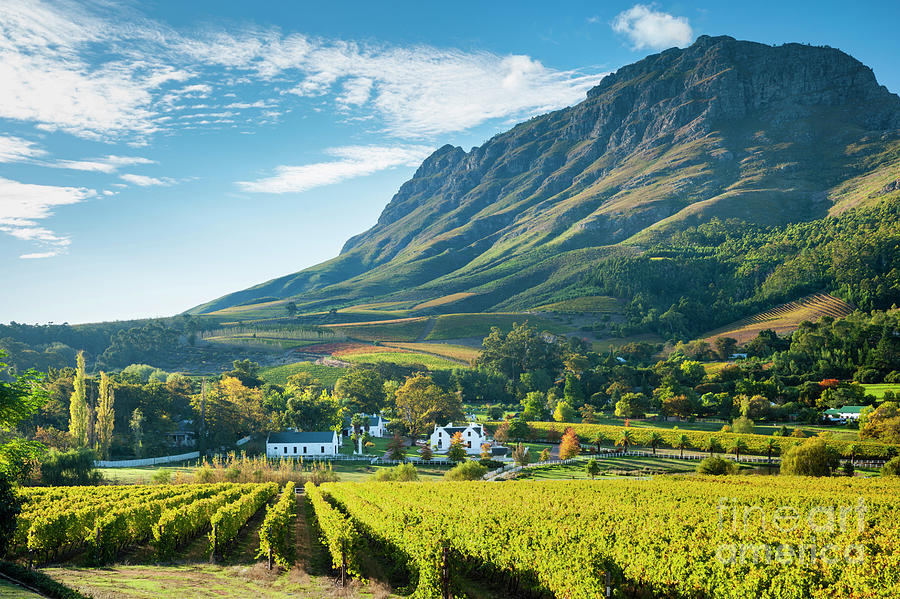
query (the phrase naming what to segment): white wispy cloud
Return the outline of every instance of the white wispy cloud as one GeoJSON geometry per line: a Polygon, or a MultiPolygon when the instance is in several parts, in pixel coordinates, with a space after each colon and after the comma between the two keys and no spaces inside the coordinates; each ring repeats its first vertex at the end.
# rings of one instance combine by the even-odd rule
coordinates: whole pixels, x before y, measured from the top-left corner
{"type": "Polygon", "coordinates": [[[694,38],[693,30],[687,18],[674,16],[670,14],[656,10],[652,6],[637,4],[631,8],[618,14],[611,25],[615,32],[625,35],[631,42],[633,49],[637,50],[646,48],[657,49],[664,49],[675,46],[685,46],[690,44],[694,38]]]}
{"type": "Polygon", "coordinates": [[[53,251],[42,252],[28,253],[20,255],[20,259],[39,259],[53,257],[59,255],[61,252],[58,250],[51,250],[53,251]]]}
{"type": "Polygon", "coordinates": [[[245,191],[261,193],[296,193],[366,175],[397,166],[416,166],[433,151],[432,147],[421,145],[403,145],[401,146],[347,146],[328,149],[326,153],[336,159],[323,162],[293,166],[280,166],[275,169],[275,174],[255,181],[239,182],[238,186],[245,191]]]}
{"type": "Polygon", "coordinates": [[[158,178],[149,176],[134,174],[124,174],[119,177],[125,181],[134,185],[143,187],[156,186],[169,186],[177,183],[177,180],[166,177],[158,178]]]}
{"type": "Polygon", "coordinates": [[[36,145],[34,142],[17,137],[5,136],[0,135],[0,163],[5,162],[17,162],[32,159],[46,154],[46,151],[36,145]]]}
{"type": "Polygon", "coordinates": [[[102,158],[83,160],[60,160],[50,163],[44,165],[59,168],[92,172],[100,172],[109,174],[117,171],[120,167],[127,166],[151,164],[155,164],[156,161],[141,157],[135,157],[110,155],[102,158]]]}
{"type": "Polygon", "coordinates": [[[405,48],[386,46],[363,46],[352,43],[321,43],[310,50],[301,66],[302,80],[288,91],[299,96],[312,97],[335,93],[336,107],[375,115],[381,119],[387,132],[399,137],[430,137],[470,128],[494,119],[524,118],[578,102],[605,74],[554,70],[527,56],[464,51],[424,46],[405,48]]]}
{"type": "MultiPolygon", "coordinates": [[[[37,243],[51,249],[41,253],[54,255],[64,250],[70,243],[68,237],[60,235],[40,225],[39,221],[50,217],[56,207],[74,204],[96,195],[94,190],[82,188],[29,184],[0,177],[0,232],[4,232],[18,239],[37,243]]],[[[50,257],[45,255],[26,254],[27,257],[50,257]]]]}
{"type": "MultiPolygon", "coordinates": [[[[65,131],[82,137],[106,139],[119,136],[140,145],[152,134],[178,127],[169,114],[197,104],[196,99],[235,97],[234,90],[243,85],[254,85],[255,100],[225,102],[227,109],[248,110],[281,108],[292,97],[327,96],[337,109],[354,112],[354,117],[373,115],[383,120],[382,130],[400,137],[432,136],[462,130],[495,118],[525,117],[580,101],[586,90],[602,79],[603,73],[554,70],[530,57],[424,46],[406,47],[309,37],[299,33],[284,34],[280,30],[248,27],[227,31],[209,29],[184,33],[134,14],[110,16],[122,7],[92,14],[90,4],[46,3],[33,0],[5,0],[0,9],[0,117],[36,123],[41,129],[65,131]],[[292,94],[284,95],[285,83],[292,94]]],[[[248,122],[260,122],[272,116],[255,113],[248,122]]]]}

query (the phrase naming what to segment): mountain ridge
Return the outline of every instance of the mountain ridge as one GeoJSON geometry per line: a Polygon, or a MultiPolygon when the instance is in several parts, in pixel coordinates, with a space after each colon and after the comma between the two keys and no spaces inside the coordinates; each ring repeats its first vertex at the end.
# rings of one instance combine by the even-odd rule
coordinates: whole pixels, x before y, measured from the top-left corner
{"type": "Polygon", "coordinates": [[[398,190],[372,228],[347,240],[337,258],[190,309],[194,313],[210,312],[260,298],[293,299],[312,309],[401,294],[427,299],[437,293],[474,292],[464,305],[481,311],[523,305],[571,287],[585,270],[561,264],[575,259],[588,266],[608,256],[633,254],[642,246],[712,218],[734,218],[769,226],[820,218],[879,199],[859,192],[873,181],[854,182],[884,171],[889,179],[897,164],[900,99],[878,83],[872,70],[838,49],[794,44],[774,46],[704,35],[688,48],[667,50],[623,67],[603,79],[580,104],[526,120],[468,152],[448,144],[436,150],[398,190]],[[536,290],[548,276],[556,289],[536,290]]]}

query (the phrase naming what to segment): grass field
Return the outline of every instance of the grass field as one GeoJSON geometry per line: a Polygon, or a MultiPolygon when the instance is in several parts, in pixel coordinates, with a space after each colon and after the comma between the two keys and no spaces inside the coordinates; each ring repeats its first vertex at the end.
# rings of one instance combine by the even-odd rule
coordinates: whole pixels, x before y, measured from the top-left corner
{"type": "Polygon", "coordinates": [[[761,330],[772,329],[777,333],[782,334],[795,330],[802,321],[815,321],[824,316],[830,316],[837,319],[850,314],[853,310],[852,306],[829,294],[821,293],[802,298],[796,301],[781,305],[769,310],[730,324],[705,334],[706,340],[712,343],[717,337],[732,337],[740,343],[748,342],[757,336],[761,330]]]}
{"type": "Polygon", "coordinates": [[[471,314],[451,314],[438,316],[433,329],[425,340],[433,340],[456,339],[487,336],[490,332],[491,328],[496,326],[505,332],[511,330],[514,323],[522,324],[526,322],[537,329],[560,333],[570,332],[572,328],[534,314],[518,313],[475,313],[471,314]]]}
{"type": "Polygon", "coordinates": [[[118,484],[148,484],[152,482],[155,474],[161,471],[169,472],[174,479],[180,474],[193,475],[197,466],[190,465],[168,466],[152,466],[128,468],[98,468],[97,471],[108,481],[118,484]]]}
{"type": "Polygon", "coordinates": [[[260,378],[264,381],[272,384],[285,385],[289,376],[302,372],[307,373],[314,378],[319,380],[323,384],[329,387],[333,387],[336,381],[346,374],[346,369],[342,368],[316,364],[312,362],[298,362],[296,363],[262,369],[260,372],[260,378]]]}
{"type": "Polygon", "coordinates": [[[23,588],[0,579],[0,598],[7,599],[38,599],[42,596],[34,593],[23,588]]]}
{"type": "Polygon", "coordinates": [[[475,293],[467,292],[458,293],[447,295],[424,302],[417,305],[412,308],[414,310],[419,310],[437,307],[453,303],[466,298],[476,295],[475,293]]]}
{"type": "Polygon", "coordinates": [[[477,359],[481,353],[479,349],[471,347],[457,345],[434,343],[406,343],[394,342],[384,344],[388,347],[429,354],[435,354],[453,360],[458,360],[466,363],[470,363],[477,359]]]}
{"type": "Polygon", "coordinates": [[[406,366],[415,365],[422,365],[431,370],[444,370],[458,368],[462,366],[458,363],[441,357],[430,355],[397,351],[393,352],[387,351],[388,352],[378,351],[380,352],[361,353],[357,353],[347,356],[342,356],[343,359],[355,364],[366,363],[393,363],[406,366]]]}
{"type": "Polygon", "coordinates": [[[298,348],[318,344],[320,341],[303,340],[280,338],[276,336],[269,336],[261,332],[253,334],[248,333],[232,335],[207,337],[203,339],[204,342],[221,345],[284,350],[298,348]]]}
{"type": "Polygon", "coordinates": [[[545,311],[565,313],[620,313],[622,310],[622,305],[616,298],[604,296],[586,296],[584,297],[571,299],[544,305],[535,308],[535,311],[545,311]]]}
{"type": "MultiPolygon", "coordinates": [[[[391,467],[384,465],[374,465],[367,463],[353,463],[335,462],[332,467],[333,471],[337,473],[341,482],[364,482],[368,480],[380,469],[391,467]]],[[[430,482],[434,482],[442,480],[444,475],[450,466],[445,467],[431,466],[416,466],[416,468],[420,481],[430,482]]]]}
{"type": "Polygon", "coordinates": [[[874,396],[878,399],[882,399],[884,397],[885,391],[890,391],[895,394],[900,394],[900,384],[894,383],[884,383],[880,384],[863,384],[867,394],[870,394],[874,396]]]}

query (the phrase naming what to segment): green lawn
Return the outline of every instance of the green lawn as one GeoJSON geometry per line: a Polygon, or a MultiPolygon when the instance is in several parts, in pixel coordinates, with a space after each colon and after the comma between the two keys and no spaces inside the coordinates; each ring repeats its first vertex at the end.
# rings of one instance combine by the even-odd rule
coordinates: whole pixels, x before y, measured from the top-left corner
{"type": "Polygon", "coordinates": [[[260,378],[266,382],[279,385],[285,385],[289,377],[298,373],[303,372],[307,373],[314,378],[319,380],[325,385],[329,387],[333,387],[336,381],[346,374],[346,369],[338,367],[319,365],[312,362],[299,362],[291,364],[266,368],[260,371],[260,378]]]}
{"type": "Polygon", "coordinates": [[[0,580],[0,596],[4,599],[38,599],[42,596],[1,579],[0,580]]]}
{"type": "MultiPolygon", "coordinates": [[[[368,449],[368,454],[371,457],[382,456],[385,452],[390,439],[387,437],[380,438],[376,437],[371,439],[371,442],[376,446],[368,449]]],[[[343,444],[340,448],[339,453],[346,455],[352,455],[354,452],[355,446],[349,437],[343,439],[343,444]]]]}
{"type": "MultiPolygon", "coordinates": [[[[377,470],[393,466],[379,464],[375,465],[365,462],[354,462],[350,463],[342,462],[333,462],[333,471],[337,473],[341,482],[363,482],[369,480],[377,470]]],[[[416,466],[417,471],[419,476],[419,480],[431,482],[442,480],[444,475],[450,466],[445,467],[433,466],[416,466]]]]}
{"type": "Polygon", "coordinates": [[[884,383],[880,384],[863,384],[867,394],[870,394],[874,396],[878,399],[882,399],[884,397],[885,391],[890,391],[896,394],[900,393],[900,383],[884,383]]]}
{"type": "Polygon", "coordinates": [[[97,471],[101,473],[104,478],[109,481],[118,484],[148,484],[152,483],[154,474],[160,471],[166,471],[171,473],[172,481],[175,481],[177,473],[188,475],[193,475],[197,467],[193,465],[180,465],[176,466],[167,465],[163,466],[151,466],[128,468],[98,468],[97,471]]]}
{"type": "Polygon", "coordinates": [[[444,370],[467,367],[453,361],[436,356],[425,354],[418,354],[403,352],[374,352],[372,353],[362,353],[342,356],[341,359],[357,364],[362,363],[392,363],[406,366],[413,365],[420,365],[424,366],[430,370],[444,370]]]}
{"type": "Polygon", "coordinates": [[[65,585],[88,593],[96,599],[173,599],[196,598],[245,599],[249,597],[264,597],[268,599],[284,599],[300,597],[315,599],[328,599],[339,596],[353,598],[396,597],[382,593],[381,590],[357,585],[338,595],[331,576],[312,576],[299,568],[284,573],[268,572],[262,563],[227,566],[203,564],[191,564],[171,566],[141,565],[120,565],[101,569],[77,568],[45,568],[44,572],[65,585]]]}

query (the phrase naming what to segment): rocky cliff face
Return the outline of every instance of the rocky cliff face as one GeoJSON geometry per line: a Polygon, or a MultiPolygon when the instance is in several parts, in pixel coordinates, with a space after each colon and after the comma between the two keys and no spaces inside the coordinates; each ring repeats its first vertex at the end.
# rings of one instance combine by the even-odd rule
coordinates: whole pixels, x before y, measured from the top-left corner
{"type": "MultiPolygon", "coordinates": [[[[400,288],[408,289],[438,280],[444,288],[460,290],[507,273],[499,266],[515,257],[524,265],[560,252],[638,242],[716,216],[773,224],[821,217],[847,199],[832,192],[840,183],[876,166],[884,146],[900,130],[900,99],[879,85],[869,68],[837,49],[790,44],[775,47],[723,37],[702,36],[691,47],[656,54],[609,75],[578,105],[529,120],[469,151],[447,145],[436,151],[398,191],[372,229],[349,240],[336,260],[259,287],[262,295],[288,296],[327,287],[333,297],[375,296],[400,288]]],[[[214,307],[233,301],[223,297],[214,307]]]]}

